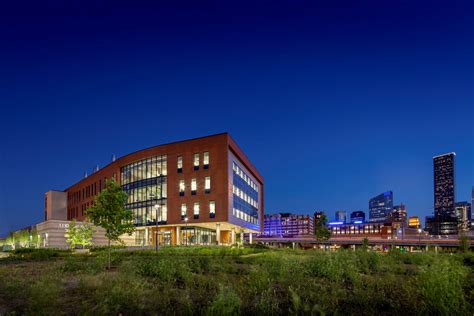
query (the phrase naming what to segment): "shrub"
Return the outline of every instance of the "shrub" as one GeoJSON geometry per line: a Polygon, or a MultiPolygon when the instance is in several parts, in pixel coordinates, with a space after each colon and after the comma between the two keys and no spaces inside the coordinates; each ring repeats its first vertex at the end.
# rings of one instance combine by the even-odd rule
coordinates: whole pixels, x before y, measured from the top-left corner
{"type": "Polygon", "coordinates": [[[463,289],[464,284],[468,275],[468,269],[462,266],[458,262],[447,257],[441,257],[433,261],[431,265],[422,268],[422,273],[418,276],[418,280],[417,284],[421,289],[423,297],[423,307],[427,314],[459,314],[463,315],[468,313],[468,306],[463,289]]]}
{"type": "Polygon", "coordinates": [[[145,277],[149,277],[159,279],[160,282],[169,283],[176,283],[180,282],[183,283],[189,280],[191,268],[187,263],[186,260],[174,260],[161,258],[157,257],[158,258],[149,258],[142,260],[136,262],[137,266],[136,268],[138,274],[145,277]]]}
{"type": "Polygon", "coordinates": [[[218,316],[223,315],[223,316],[236,315],[240,315],[240,307],[241,303],[240,299],[236,293],[230,288],[225,289],[222,285],[219,287],[219,291],[215,298],[212,302],[208,307],[205,313],[207,315],[214,315],[218,316]]]}
{"type": "Polygon", "coordinates": [[[31,261],[44,261],[63,256],[67,256],[71,252],[67,250],[52,249],[50,248],[22,248],[12,251],[13,258],[22,260],[31,261]]]}

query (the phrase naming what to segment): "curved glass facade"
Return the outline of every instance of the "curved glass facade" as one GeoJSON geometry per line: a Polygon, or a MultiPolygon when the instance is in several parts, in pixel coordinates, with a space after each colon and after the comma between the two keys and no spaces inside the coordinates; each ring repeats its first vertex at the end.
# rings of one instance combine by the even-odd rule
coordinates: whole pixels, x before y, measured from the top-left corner
{"type": "Polygon", "coordinates": [[[123,190],[127,193],[128,197],[125,207],[133,211],[135,219],[135,224],[139,226],[152,225],[157,221],[162,224],[166,223],[167,219],[167,204],[166,200],[167,196],[167,160],[166,156],[156,156],[135,162],[121,168],[121,182],[123,190]]]}

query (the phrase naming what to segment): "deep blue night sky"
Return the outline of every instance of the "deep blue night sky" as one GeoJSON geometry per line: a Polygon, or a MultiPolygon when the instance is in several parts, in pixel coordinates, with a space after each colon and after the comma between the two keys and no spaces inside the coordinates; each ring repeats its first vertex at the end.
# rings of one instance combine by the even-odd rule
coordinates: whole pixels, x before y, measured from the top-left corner
{"type": "Polygon", "coordinates": [[[427,216],[433,209],[432,156],[451,151],[457,152],[457,200],[468,200],[474,180],[473,166],[474,158],[474,2],[468,1],[227,1],[183,3],[175,1],[143,3],[131,8],[133,2],[99,1],[88,7],[84,1],[38,2],[12,1],[18,6],[0,8],[0,160],[0,236],[11,230],[42,221],[45,192],[50,189],[65,189],[97,164],[105,166],[113,153],[118,157],[133,151],[163,143],[228,131],[247,154],[265,178],[265,212],[290,211],[305,213],[320,209],[328,210],[331,220],[336,209],[367,211],[369,198],[387,190],[393,190],[395,203],[406,203],[409,215],[427,216]]]}

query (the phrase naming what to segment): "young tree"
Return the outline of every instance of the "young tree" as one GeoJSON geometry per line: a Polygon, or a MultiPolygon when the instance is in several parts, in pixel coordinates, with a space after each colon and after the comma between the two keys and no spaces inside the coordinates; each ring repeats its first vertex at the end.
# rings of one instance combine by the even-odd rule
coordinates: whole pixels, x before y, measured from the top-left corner
{"type": "Polygon", "coordinates": [[[92,237],[95,231],[92,224],[88,222],[85,222],[80,226],[79,233],[80,236],[78,244],[82,246],[82,250],[83,249],[87,246],[92,245],[92,237]]]}
{"type": "Polygon", "coordinates": [[[29,247],[30,243],[30,233],[28,230],[24,229],[24,230],[17,231],[13,233],[13,237],[15,245],[15,248],[19,247],[20,248],[24,248],[29,247]]]}
{"type": "Polygon", "coordinates": [[[325,215],[323,214],[320,219],[316,220],[315,225],[315,236],[318,241],[327,240],[330,238],[331,234],[329,229],[327,226],[327,219],[325,215]]]}
{"type": "Polygon", "coordinates": [[[65,232],[66,241],[69,245],[70,249],[74,249],[76,245],[77,243],[78,245],[79,233],[78,226],[75,219],[74,220],[70,222],[68,227],[65,232]]]}
{"type": "Polygon", "coordinates": [[[86,214],[92,223],[105,229],[105,235],[108,240],[108,264],[109,270],[111,265],[111,241],[114,241],[122,243],[120,236],[126,233],[130,235],[135,231],[135,227],[133,223],[133,214],[131,210],[127,210],[124,206],[127,199],[127,195],[120,186],[114,179],[106,180],[105,188],[97,197],[93,206],[86,210],[86,214]]]}
{"type": "Polygon", "coordinates": [[[15,240],[14,233],[12,232],[10,232],[5,241],[4,245],[8,245],[12,251],[13,250],[15,249],[15,240]]]}
{"type": "Polygon", "coordinates": [[[469,237],[462,233],[459,238],[459,250],[464,253],[469,251],[470,246],[470,242],[469,237]]]}
{"type": "Polygon", "coordinates": [[[367,251],[369,247],[369,241],[367,237],[364,237],[363,241],[362,248],[364,251],[367,251]]]}
{"type": "Polygon", "coordinates": [[[66,242],[69,244],[71,249],[74,249],[76,245],[81,245],[83,250],[87,245],[92,244],[92,236],[94,232],[93,226],[89,223],[86,222],[81,225],[77,225],[76,220],[72,220],[65,234],[66,238],[66,242]]]}

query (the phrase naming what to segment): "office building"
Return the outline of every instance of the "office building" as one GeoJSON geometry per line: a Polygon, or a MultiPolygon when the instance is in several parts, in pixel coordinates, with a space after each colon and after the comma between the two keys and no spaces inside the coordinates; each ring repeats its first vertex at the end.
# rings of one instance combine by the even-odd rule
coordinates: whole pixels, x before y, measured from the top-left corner
{"type": "Polygon", "coordinates": [[[358,223],[356,224],[364,223],[365,221],[365,213],[362,211],[355,211],[351,213],[350,217],[351,223],[358,223]]]}
{"type": "Polygon", "coordinates": [[[393,191],[387,191],[369,200],[369,222],[384,222],[388,221],[393,208],[393,191]]]}
{"type": "Polygon", "coordinates": [[[426,216],[425,219],[425,226],[424,230],[430,234],[434,234],[434,226],[436,225],[435,216],[426,216]]]}
{"type": "Polygon", "coordinates": [[[390,220],[393,222],[399,223],[403,225],[406,225],[407,221],[407,213],[405,204],[395,205],[391,213],[390,220]]]}
{"type": "Polygon", "coordinates": [[[269,214],[264,216],[264,232],[262,237],[292,237],[314,235],[314,218],[309,215],[300,215],[288,213],[279,213],[277,214],[269,214]]]}
{"type": "Polygon", "coordinates": [[[421,226],[420,220],[418,216],[410,216],[408,222],[408,227],[411,228],[420,228],[421,226]]]}
{"type": "Polygon", "coordinates": [[[348,224],[344,224],[340,222],[330,222],[328,226],[331,232],[331,238],[358,237],[362,238],[366,237],[370,237],[386,239],[391,239],[392,233],[392,228],[390,223],[370,223],[348,224]]]}
{"type": "Polygon", "coordinates": [[[125,237],[126,243],[136,245],[153,245],[157,242],[161,245],[198,244],[235,244],[237,235],[260,233],[263,229],[263,196],[264,184],[262,176],[235,142],[227,133],[215,135],[161,145],[137,151],[117,159],[62,191],[48,191],[45,196],[45,222],[38,224],[38,232],[44,236],[47,245],[57,245],[62,243],[61,237],[70,220],[82,221],[86,219],[86,210],[92,206],[97,195],[104,189],[106,180],[114,178],[121,186],[128,196],[125,206],[133,215],[136,231],[130,238],[125,237]],[[48,238],[53,240],[48,244],[48,238]]]}
{"type": "Polygon", "coordinates": [[[456,202],[455,205],[456,216],[458,221],[458,230],[460,231],[464,231],[464,232],[469,230],[471,226],[471,204],[467,202],[456,202]]]}
{"type": "Polygon", "coordinates": [[[436,234],[457,234],[457,219],[455,209],[455,161],[456,153],[448,153],[433,157],[434,177],[434,209],[435,221],[433,227],[433,232],[436,234]]]}
{"type": "Polygon", "coordinates": [[[346,211],[340,210],[335,212],[335,221],[339,222],[346,223],[347,219],[346,211]]]}

